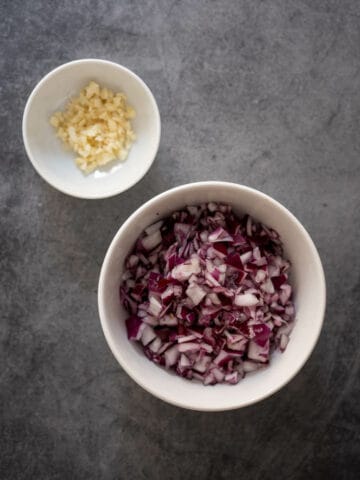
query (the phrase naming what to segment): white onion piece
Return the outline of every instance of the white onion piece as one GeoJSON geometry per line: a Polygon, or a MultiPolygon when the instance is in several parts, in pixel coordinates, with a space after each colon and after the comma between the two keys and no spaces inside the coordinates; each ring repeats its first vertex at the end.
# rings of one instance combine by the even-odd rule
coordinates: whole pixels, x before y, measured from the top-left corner
{"type": "Polygon", "coordinates": [[[149,298],[149,305],[148,312],[149,314],[154,316],[155,317],[159,316],[163,308],[163,306],[161,302],[153,295],[150,295],[149,298]]]}
{"type": "Polygon", "coordinates": [[[246,252],[244,254],[240,255],[241,262],[244,264],[245,264],[249,261],[251,260],[252,256],[252,252],[250,251],[246,252]]]}
{"type": "Polygon", "coordinates": [[[151,343],[149,347],[149,348],[153,353],[157,353],[160,349],[162,345],[161,339],[158,337],[156,337],[151,343]]]}
{"type": "Polygon", "coordinates": [[[259,345],[259,344],[252,340],[250,340],[248,348],[248,358],[252,360],[264,363],[268,361],[269,349],[269,342],[268,342],[263,346],[259,345]]]}
{"type": "Polygon", "coordinates": [[[145,325],[141,337],[141,341],[144,346],[146,346],[156,338],[156,334],[153,328],[148,325],[145,325]]]}
{"type": "Polygon", "coordinates": [[[212,368],[212,373],[215,378],[215,379],[217,383],[221,383],[224,380],[225,374],[220,368],[214,368],[213,370],[212,368]]]}
{"type": "Polygon", "coordinates": [[[199,260],[198,258],[194,257],[187,262],[181,264],[177,266],[172,270],[171,274],[172,278],[173,278],[180,281],[185,281],[189,279],[193,274],[199,274],[201,271],[199,260]]]}
{"type": "Polygon", "coordinates": [[[243,367],[244,373],[250,373],[254,371],[258,370],[263,367],[263,364],[258,363],[253,361],[244,361],[242,365],[243,367]]]}
{"type": "Polygon", "coordinates": [[[177,340],[179,344],[180,343],[190,342],[197,339],[197,336],[193,334],[185,336],[179,336],[177,340]]]}
{"type": "Polygon", "coordinates": [[[177,345],[174,345],[173,347],[165,351],[164,355],[165,359],[165,364],[167,368],[169,368],[177,363],[180,353],[177,345]]]}
{"type": "Polygon", "coordinates": [[[178,323],[178,321],[174,314],[167,314],[169,315],[165,315],[159,319],[159,324],[165,326],[163,325],[172,326],[176,326],[178,323]]]}
{"type": "Polygon", "coordinates": [[[148,235],[150,235],[160,230],[161,226],[163,225],[163,221],[161,220],[151,225],[145,229],[145,233],[148,235]]]}
{"type": "Polygon", "coordinates": [[[199,343],[192,342],[188,342],[186,343],[182,343],[178,345],[178,348],[179,352],[183,353],[188,352],[186,353],[192,352],[196,352],[200,350],[200,346],[199,343]]]}
{"type": "Polygon", "coordinates": [[[280,339],[280,350],[283,351],[285,350],[287,345],[289,341],[289,336],[285,334],[281,334],[280,339]]]}
{"type": "Polygon", "coordinates": [[[195,307],[196,306],[202,301],[202,300],[206,295],[207,292],[199,285],[195,283],[191,283],[188,287],[186,291],[186,295],[191,299],[195,307]]]}
{"type": "Polygon", "coordinates": [[[142,239],[142,245],[145,249],[149,251],[153,249],[162,242],[162,239],[161,234],[159,230],[156,230],[156,231],[142,239]]]}
{"type": "Polygon", "coordinates": [[[233,384],[233,385],[238,383],[239,379],[239,373],[238,371],[234,371],[234,372],[229,373],[225,375],[225,382],[230,383],[228,384],[233,384]]]}
{"type": "Polygon", "coordinates": [[[195,370],[200,373],[204,373],[208,368],[211,362],[211,357],[209,356],[204,356],[194,363],[193,368],[195,370]]]}
{"type": "Polygon", "coordinates": [[[256,296],[250,293],[245,293],[247,294],[240,294],[235,296],[234,304],[237,306],[246,307],[254,306],[258,304],[260,302],[259,301],[256,296]]]}
{"type": "Polygon", "coordinates": [[[180,358],[178,365],[182,370],[190,368],[192,366],[191,362],[187,356],[181,353],[180,358]]]}

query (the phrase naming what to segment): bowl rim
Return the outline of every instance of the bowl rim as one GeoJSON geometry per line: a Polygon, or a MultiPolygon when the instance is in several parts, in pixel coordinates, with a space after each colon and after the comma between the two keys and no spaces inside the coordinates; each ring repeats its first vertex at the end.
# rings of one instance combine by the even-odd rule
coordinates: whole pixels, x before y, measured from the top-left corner
{"type": "Polygon", "coordinates": [[[145,82],[135,73],[128,68],[118,63],[112,61],[94,58],[83,58],[64,63],[53,69],[41,78],[31,92],[26,102],[22,119],[22,136],[25,149],[27,156],[35,170],[43,180],[55,189],[67,195],[77,198],[92,200],[113,197],[130,189],[144,177],[151,167],[155,159],[159,149],[161,134],[161,119],[159,109],[155,98],[152,92],[145,82]],[[140,176],[125,187],[120,189],[114,188],[99,194],[94,194],[88,193],[84,194],[78,193],[72,189],[60,187],[53,181],[47,178],[39,167],[34,155],[32,153],[28,138],[26,131],[28,116],[36,95],[47,81],[58,74],[61,71],[69,69],[76,65],[85,63],[109,65],[124,72],[141,85],[149,98],[154,112],[156,127],[156,141],[153,155],[146,170],[143,171],[140,176]]]}
{"type": "Polygon", "coordinates": [[[101,326],[106,340],[110,349],[118,363],[130,377],[141,387],[146,391],[159,399],[175,406],[190,410],[207,412],[226,411],[242,408],[255,404],[271,396],[280,390],[286,385],[298,374],[310,357],[317,343],[323,326],[326,307],[326,284],[324,271],[319,254],[313,241],[306,229],[296,217],[284,206],[279,202],[268,195],[254,188],[232,182],[220,181],[199,181],[185,184],[171,188],[155,196],[134,211],[125,221],[120,227],[114,236],[108,248],[104,258],[100,272],[98,287],[98,308],[101,326]],[[303,233],[310,247],[316,267],[320,276],[320,280],[319,289],[322,295],[318,302],[321,302],[320,317],[312,342],[308,345],[306,354],[303,360],[297,368],[284,380],[269,391],[253,400],[242,403],[237,402],[231,405],[225,407],[209,406],[200,407],[191,406],[191,400],[187,403],[170,399],[160,392],[155,390],[147,385],[140,379],[135,377],[129,364],[123,360],[121,354],[116,347],[107,324],[103,302],[104,296],[104,283],[107,270],[118,239],[138,215],[150,207],[159,200],[164,200],[167,196],[171,194],[196,188],[201,186],[205,187],[230,187],[234,188],[258,195],[264,200],[281,209],[296,225],[303,233]]]}

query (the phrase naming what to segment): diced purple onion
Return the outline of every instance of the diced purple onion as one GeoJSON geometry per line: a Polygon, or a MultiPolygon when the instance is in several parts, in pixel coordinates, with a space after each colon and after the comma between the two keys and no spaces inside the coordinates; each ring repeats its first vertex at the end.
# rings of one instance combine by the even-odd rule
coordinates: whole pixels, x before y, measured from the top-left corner
{"type": "Polygon", "coordinates": [[[205,385],[213,385],[219,383],[236,384],[247,374],[266,367],[270,361],[270,352],[277,349],[282,352],[286,349],[295,320],[295,309],[292,299],[292,289],[288,279],[290,264],[283,256],[283,250],[279,235],[274,230],[257,222],[248,215],[238,219],[229,206],[213,203],[190,206],[147,227],[137,241],[133,250],[127,258],[120,288],[120,300],[131,316],[125,321],[129,340],[140,342],[147,357],[154,362],[174,371],[183,378],[199,380],[205,385]]]}

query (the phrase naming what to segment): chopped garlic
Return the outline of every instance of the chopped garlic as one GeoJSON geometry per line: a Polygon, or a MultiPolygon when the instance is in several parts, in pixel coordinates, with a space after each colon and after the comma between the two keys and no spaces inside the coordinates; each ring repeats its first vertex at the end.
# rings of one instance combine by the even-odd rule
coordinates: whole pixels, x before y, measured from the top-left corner
{"type": "Polygon", "coordinates": [[[70,100],[64,112],[56,112],[50,119],[50,123],[57,131],[57,136],[78,155],[75,162],[81,170],[87,173],[116,159],[124,161],[127,157],[132,144],[136,138],[130,120],[134,118],[136,114],[134,109],[126,103],[126,96],[122,93],[115,93],[106,88],[102,88],[93,81],[81,91],[79,96],[70,100]]]}

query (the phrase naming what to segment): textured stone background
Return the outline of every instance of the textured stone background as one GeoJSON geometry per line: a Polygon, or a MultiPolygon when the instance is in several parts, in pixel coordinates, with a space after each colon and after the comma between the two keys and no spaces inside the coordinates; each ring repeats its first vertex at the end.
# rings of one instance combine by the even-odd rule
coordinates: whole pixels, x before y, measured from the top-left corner
{"type": "Polygon", "coordinates": [[[207,479],[356,479],[360,469],[359,347],[360,335],[359,283],[360,175],[360,2],[355,0],[213,1],[64,1],[58,2],[9,0],[0,2],[0,105],[1,193],[0,392],[0,479],[207,479]],[[231,180],[258,188],[284,203],[306,226],[318,247],[323,260],[328,286],[328,306],[324,328],[315,352],[300,374],[284,389],[266,401],[243,410],[214,414],[198,413],[175,408],[147,395],[118,367],[105,342],[98,319],[96,293],[100,265],[110,240],[126,217],[150,197],[180,183],[205,179],[231,180]],[[152,169],[143,180],[128,193],[103,201],[83,201],[65,196],[49,187],[35,172],[26,157],[21,138],[21,117],[28,94],[43,75],[65,61],[86,57],[110,59],[132,68],[148,83],[158,101],[163,125],[161,147],[152,169]]]}

